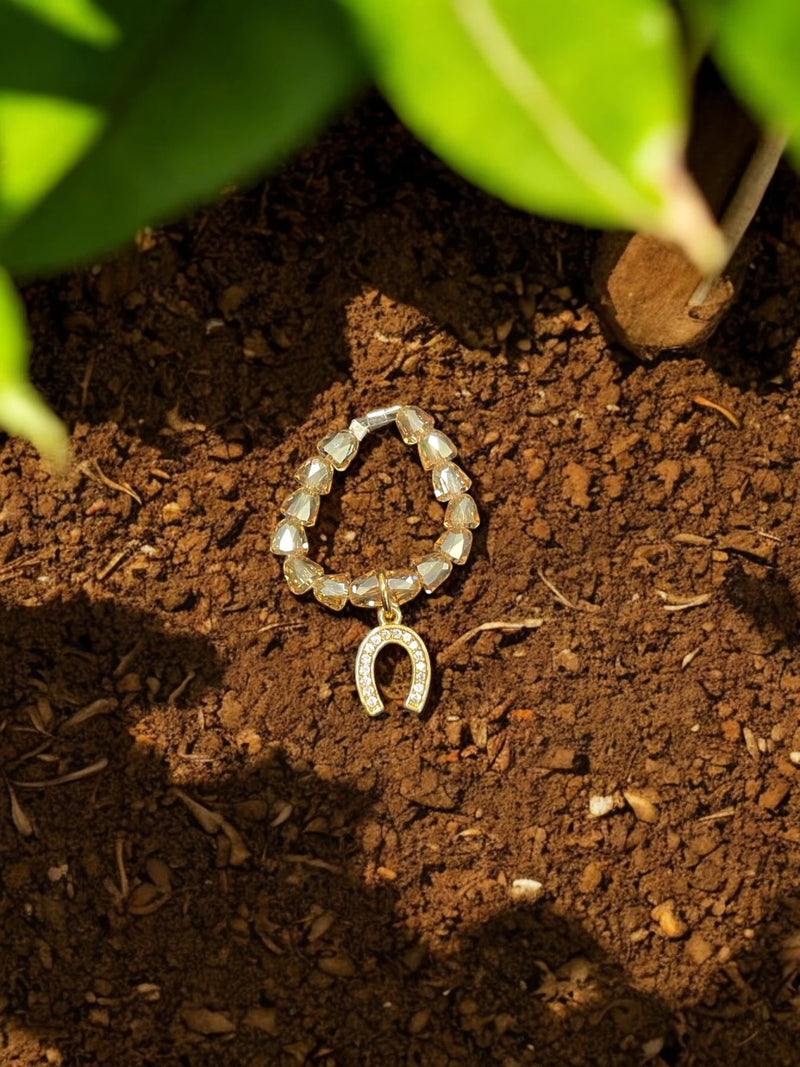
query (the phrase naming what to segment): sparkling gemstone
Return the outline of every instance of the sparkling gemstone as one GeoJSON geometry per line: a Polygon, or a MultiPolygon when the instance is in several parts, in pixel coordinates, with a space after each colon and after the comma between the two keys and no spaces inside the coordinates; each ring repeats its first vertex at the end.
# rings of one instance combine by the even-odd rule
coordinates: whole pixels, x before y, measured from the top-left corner
{"type": "Polygon", "coordinates": [[[464,564],[468,558],[472,545],[472,533],[465,529],[452,529],[447,531],[437,539],[436,546],[443,554],[447,556],[456,564],[464,564]]]}
{"type": "Polygon", "coordinates": [[[355,435],[349,430],[340,430],[328,434],[318,445],[319,451],[323,454],[328,456],[336,469],[340,471],[346,469],[354,457],[358,449],[358,441],[355,435]]]}
{"type": "Polygon", "coordinates": [[[432,553],[416,560],[415,565],[417,571],[420,576],[425,591],[430,594],[434,591],[444,582],[451,572],[452,568],[452,561],[436,553],[432,553]]]}
{"type": "Polygon", "coordinates": [[[369,425],[365,418],[354,418],[349,425],[349,429],[360,444],[363,440],[369,432],[369,425]]]}
{"type": "Polygon", "coordinates": [[[319,511],[320,499],[317,493],[304,489],[299,489],[293,493],[285,500],[281,509],[284,514],[296,519],[302,526],[312,526],[316,521],[319,511]]]}
{"type": "Polygon", "coordinates": [[[295,475],[296,480],[304,487],[320,494],[327,494],[331,489],[333,473],[333,464],[326,456],[315,456],[306,460],[297,471],[295,475]]]}
{"type": "Polygon", "coordinates": [[[312,587],[314,595],[318,601],[334,610],[340,610],[347,604],[350,581],[350,577],[346,574],[322,575],[313,581],[312,587]]]}
{"type": "Polygon", "coordinates": [[[457,451],[451,440],[443,433],[437,430],[433,430],[421,438],[418,443],[418,450],[423,469],[428,470],[444,462],[451,460],[457,456],[457,451]]]}
{"type": "Polygon", "coordinates": [[[417,443],[427,432],[433,428],[434,422],[433,418],[417,407],[411,406],[404,406],[397,412],[396,419],[398,429],[405,443],[410,444],[417,443]]]}
{"type": "MultiPolygon", "coordinates": [[[[411,571],[401,570],[386,571],[387,582],[392,599],[397,605],[405,604],[414,598],[421,591],[422,585],[419,575],[411,571]]],[[[352,604],[357,607],[376,608],[381,606],[380,586],[376,572],[371,572],[353,581],[350,588],[350,599],[352,604]]]]}
{"type": "Polygon", "coordinates": [[[290,555],[285,558],[283,570],[287,582],[292,592],[299,595],[308,591],[311,587],[315,579],[324,574],[323,567],[302,555],[290,555]]]}
{"type": "Polygon", "coordinates": [[[440,467],[435,468],[432,473],[433,487],[436,499],[443,502],[449,501],[454,497],[464,494],[471,487],[471,480],[456,464],[446,463],[440,467]]]}
{"type": "Polygon", "coordinates": [[[307,553],[309,546],[307,536],[302,526],[295,519],[287,518],[280,522],[273,535],[270,548],[273,554],[280,555],[287,555],[297,552],[307,553]]]}
{"type": "Polygon", "coordinates": [[[477,507],[473,498],[466,493],[451,499],[447,506],[444,522],[446,528],[450,529],[454,528],[471,529],[477,528],[480,523],[480,519],[477,507]]]}

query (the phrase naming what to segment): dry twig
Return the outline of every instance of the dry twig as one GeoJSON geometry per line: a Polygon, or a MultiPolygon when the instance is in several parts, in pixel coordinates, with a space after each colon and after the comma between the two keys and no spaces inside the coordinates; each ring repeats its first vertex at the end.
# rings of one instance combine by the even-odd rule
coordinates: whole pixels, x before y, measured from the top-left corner
{"type": "Polygon", "coordinates": [[[440,654],[439,658],[441,662],[451,655],[467,642],[480,633],[488,631],[500,630],[507,632],[511,632],[529,629],[537,629],[543,625],[544,620],[540,618],[528,618],[520,621],[508,621],[502,620],[486,622],[475,627],[459,637],[440,654]]]}

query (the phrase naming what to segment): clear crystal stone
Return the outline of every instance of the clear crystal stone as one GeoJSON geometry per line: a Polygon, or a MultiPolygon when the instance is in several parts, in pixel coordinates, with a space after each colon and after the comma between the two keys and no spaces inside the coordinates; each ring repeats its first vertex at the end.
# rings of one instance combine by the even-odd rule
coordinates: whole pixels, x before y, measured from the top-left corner
{"type": "Polygon", "coordinates": [[[370,428],[365,418],[354,418],[349,425],[349,430],[356,438],[359,443],[363,441],[363,440],[369,432],[370,428]]]}
{"type": "MultiPolygon", "coordinates": [[[[387,582],[392,599],[398,606],[409,602],[421,591],[422,585],[420,578],[415,572],[404,570],[394,570],[386,572],[387,582]]],[[[373,571],[354,580],[350,587],[350,599],[353,606],[368,608],[377,608],[381,606],[381,599],[380,588],[377,573],[373,571]]]]}
{"type": "Polygon", "coordinates": [[[285,558],[283,570],[287,582],[292,592],[299,595],[308,591],[312,587],[313,581],[324,573],[323,568],[303,555],[290,555],[285,558]]]}
{"type": "Polygon", "coordinates": [[[452,529],[447,531],[437,539],[436,546],[439,551],[448,557],[456,564],[465,564],[471,550],[473,537],[471,531],[464,529],[452,529]]]}
{"type": "Polygon", "coordinates": [[[411,406],[404,406],[397,412],[395,421],[402,438],[407,445],[417,443],[423,435],[433,428],[434,422],[433,418],[417,407],[411,406]]]}
{"type": "Polygon", "coordinates": [[[354,457],[358,449],[358,441],[355,435],[349,430],[339,430],[329,434],[319,442],[318,448],[321,453],[328,456],[336,469],[340,471],[346,469],[354,457]]]}
{"type": "Polygon", "coordinates": [[[446,528],[476,529],[480,523],[480,519],[476,503],[472,497],[467,494],[463,494],[454,498],[448,503],[445,515],[444,524],[446,528]]]}
{"type": "Polygon", "coordinates": [[[346,574],[322,575],[313,581],[312,587],[314,595],[319,602],[337,611],[342,609],[347,602],[350,583],[350,577],[346,574]]]}
{"type": "Polygon", "coordinates": [[[285,500],[281,509],[282,513],[296,519],[302,526],[314,526],[319,512],[320,499],[317,493],[304,489],[299,489],[293,493],[285,500]]]}
{"type": "Polygon", "coordinates": [[[333,473],[333,465],[328,457],[320,456],[314,456],[304,462],[295,474],[295,479],[304,487],[320,494],[326,494],[331,490],[333,473]]]}
{"type": "Polygon", "coordinates": [[[432,553],[415,561],[415,566],[426,592],[430,594],[438,588],[447,578],[452,570],[452,561],[437,553],[432,553]]]}
{"type": "Polygon", "coordinates": [[[464,494],[471,487],[471,480],[455,463],[446,463],[440,467],[435,468],[432,473],[433,487],[436,499],[442,502],[448,501],[454,497],[464,494]]]}
{"type": "Polygon", "coordinates": [[[457,451],[452,441],[443,433],[437,430],[432,430],[419,440],[418,445],[420,460],[424,469],[428,470],[457,456],[457,451]]]}
{"type": "Polygon", "coordinates": [[[309,546],[307,536],[302,526],[294,518],[286,518],[279,523],[273,535],[270,548],[273,554],[280,555],[287,555],[298,552],[304,553],[308,551],[309,546]]]}

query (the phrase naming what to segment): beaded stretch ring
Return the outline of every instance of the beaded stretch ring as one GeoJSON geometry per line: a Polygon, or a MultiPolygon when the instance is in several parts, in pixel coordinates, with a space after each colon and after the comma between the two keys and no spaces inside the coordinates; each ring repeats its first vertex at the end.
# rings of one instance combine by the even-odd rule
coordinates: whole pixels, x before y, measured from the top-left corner
{"type": "Polygon", "coordinates": [[[428,652],[417,632],[402,624],[401,607],[422,592],[433,593],[450,575],[453,565],[464,565],[472,547],[472,530],[479,526],[478,508],[468,492],[472,481],[453,461],[458,454],[451,440],[434,426],[434,419],[417,407],[399,405],[377,409],[351,421],[348,429],[330,432],[318,445],[318,454],[306,460],[294,474],[301,487],[290,494],[281,506],[282,517],[271,539],[271,552],[284,558],[283,573],[292,592],[299,595],[311,590],[318,601],[338,612],[349,602],[356,607],[378,609],[378,625],[363,640],[356,656],[356,681],[360,699],[367,713],[373,716],[383,713],[384,705],[375,681],[375,663],[378,653],[388,644],[396,644],[407,650],[412,662],[412,682],[404,707],[419,714],[423,709],[430,689],[431,669],[428,652]],[[326,574],[323,568],[308,557],[309,546],[307,528],[316,524],[322,496],[331,490],[334,471],[343,471],[351,464],[365,435],[395,423],[405,443],[417,445],[422,468],[431,472],[435,499],[447,505],[443,531],[432,551],[412,561],[411,567],[401,570],[374,570],[352,580],[348,573],[326,574]]]}

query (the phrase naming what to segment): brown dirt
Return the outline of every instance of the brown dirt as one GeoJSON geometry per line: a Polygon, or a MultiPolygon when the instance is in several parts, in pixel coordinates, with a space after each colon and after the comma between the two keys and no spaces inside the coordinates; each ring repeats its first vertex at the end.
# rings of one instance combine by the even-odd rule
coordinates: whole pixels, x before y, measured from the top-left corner
{"type": "MultiPolygon", "coordinates": [[[[800,748],[798,468],[800,197],[795,179],[782,172],[755,228],[759,244],[743,298],[703,353],[643,367],[608,346],[584,294],[594,235],[518,215],[466,185],[431,158],[372,100],[317,145],[253,194],[233,195],[189,224],[145,235],[138,253],[27,291],[36,340],[35,378],[73,429],[76,464],[65,484],[54,484],[25,445],[11,440],[0,450],[3,722],[0,756],[9,780],[32,783],[109,761],[85,780],[15,793],[36,833],[22,836],[7,805],[0,826],[0,1064],[425,1064],[573,1065],[797,1063],[800,772],[788,757],[800,748]],[[292,471],[323,433],[374,406],[417,401],[456,439],[484,515],[471,562],[442,590],[406,611],[431,648],[437,677],[428,715],[366,720],[355,699],[352,658],[371,616],[349,610],[338,616],[287,591],[267,542],[292,471]],[[478,623],[540,616],[543,626],[515,634],[483,633],[452,652],[450,645],[478,623]],[[227,820],[204,831],[175,788],[227,820]],[[538,902],[514,901],[511,883],[523,877],[543,883],[538,902]],[[658,590],[672,600],[708,593],[702,605],[670,613],[658,590]],[[613,812],[590,818],[593,795],[615,797],[613,812]],[[101,714],[70,724],[74,712],[102,699],[101,714]],[[740,428],[693,396],[729,407],[740,428]],[[540,569],[574,607],[560,603],[539,576],[540,569]],[[102,482],[97,470],[141,499],[102,482]]],[[[442,517],[424,476],[393,433],[382,435],[323,509],[321,557],[332,567],[395,566],[435,538],[442,517]]]]}

